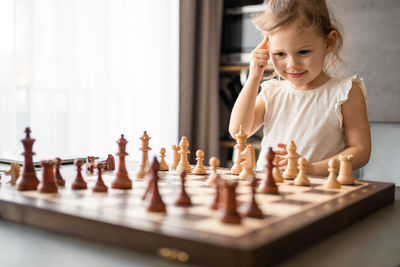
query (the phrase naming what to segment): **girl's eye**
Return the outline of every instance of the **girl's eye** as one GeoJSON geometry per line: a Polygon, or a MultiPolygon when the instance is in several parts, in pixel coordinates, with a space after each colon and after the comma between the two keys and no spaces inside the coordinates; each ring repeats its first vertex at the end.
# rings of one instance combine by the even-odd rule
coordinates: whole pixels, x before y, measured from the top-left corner
{"type": "Polygon", "coordinates": [[[305,55],[311,52],[310,50],[301,50],[300,49],[299,54],[304,55],[305,55]]]}
{"type": "Polygon", "coordinates": [[[286,54],[282,52],[278,52],[278,53],[273,54],[278,57],[284,57],[285,55],[286,54]]]}

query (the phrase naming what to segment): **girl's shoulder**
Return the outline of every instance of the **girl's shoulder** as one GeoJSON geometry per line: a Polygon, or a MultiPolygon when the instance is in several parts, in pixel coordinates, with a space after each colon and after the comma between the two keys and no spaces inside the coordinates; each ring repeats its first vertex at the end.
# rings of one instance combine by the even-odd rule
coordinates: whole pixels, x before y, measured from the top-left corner
{"type": "Polygon", "coordinates": [[[350,90],[353,88],[354,84],[359,85],[357,86],[361,89],[363,96],[364,94],[365,101],[367,101],[367,92],[366,87],[362,78],[360,78],[358,74],[356,74],[349,77],[342,79],[336,79],[336,82],[334,86],[337,91],[341,97],[341,101],[346,101],[349,95],[350,90]]]}
{"type": "Polygon", "coordinates": [[[283,80],[279,80],[275,78],[274,78],[262,82],[260,85],[261,89],[261,93],[265,95],[265,96],[270,95],[272,95],[278,92],[283,92],[283,90],[282,89],[287,87],[287,81],[283,80]]]}

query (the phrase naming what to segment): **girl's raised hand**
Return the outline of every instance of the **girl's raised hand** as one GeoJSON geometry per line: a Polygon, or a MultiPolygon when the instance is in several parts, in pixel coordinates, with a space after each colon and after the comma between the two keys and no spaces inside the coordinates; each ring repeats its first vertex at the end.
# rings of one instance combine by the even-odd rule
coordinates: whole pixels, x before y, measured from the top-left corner
{"type": "Polygon", "coordinates": [[[263,74],[269,58],[268,41],[268,36],[269,35],[265,34],[264,38],[258,46],[251,52],[250,65],[250,69],[249,76],[254,78],[261,79],[263,74]]]}

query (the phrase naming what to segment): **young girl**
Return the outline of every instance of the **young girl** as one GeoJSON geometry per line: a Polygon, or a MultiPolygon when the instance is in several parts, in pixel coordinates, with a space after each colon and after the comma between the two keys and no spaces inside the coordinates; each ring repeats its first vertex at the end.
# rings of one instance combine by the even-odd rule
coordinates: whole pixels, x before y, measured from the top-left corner
{"type": "MultiPolygon", "coordinates": [[[[328,162],[331,158],[338,158],[338,154],[353,155],[353,170],[362,167],[369,161],[371,149],[370,133],[366,109],[366,90],[363,82],[357,75],[344,79],[333,78],[327,73],[339,59],[339,53],[343,42],[342,35],[337,26],[333,25],[326,4],[324,0],[268,0],[266,11],[254,18],[254,24],[265,33],[264,40],[252,51],[249,76],[233,108],[230,120],[229,130],[232,137],[238,132],[241,124],[244,132],[250,136],[264,125],[264,134],[261,151],[257,164],[257,170],[265,167],[265,157],[268,147],[281,148],[275,152],[280,155],[286,155],[286,144],[291,140],[295,141],[298,154],[307,159],[309,164],[307,172],[311,175],[327,176],[328,162]],[[268,60],[272,61],[276,73],[283,79],[272,79],[261,83],[261,92],[257,95],[260,83],[268,60]]],[[[288,162],[284,157],[278,165],[284,170],[288,162]]]]}

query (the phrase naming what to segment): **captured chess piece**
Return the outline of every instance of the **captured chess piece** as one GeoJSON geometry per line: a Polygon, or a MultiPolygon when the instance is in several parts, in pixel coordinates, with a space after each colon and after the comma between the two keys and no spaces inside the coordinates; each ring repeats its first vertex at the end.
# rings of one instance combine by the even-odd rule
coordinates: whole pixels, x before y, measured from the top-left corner
{"type": "Polygon", "coordinates": [[[191,206],[192,204],[191,200],[185,189],[185,182],[186,172],[182,171],[180,175],[181,181],[181,190],[179,195],[175,202],[175,205],[178,206],[191,206]]]}
{"type": "Polygon", "coordinates": [[[112,188],[119,189],[131,189],[132,187],[132,182],[128,175],[126,168],[125,162],[125,158],[128,154],[129,155],[126,151],[126,146],[128,142],[124,137],[123,133],[120,138],[117,142],[119,150],[117,154],[118,157],[119,155],[119,160],[118,169],[116,174],[116,178],[112,181],[111,186],[112,188]]]}
{"type": "Polygon", "coordinates": [[[237,144],[233,147],[237,149],[237,156],[234,164],[231,169],[231,173],[234,174],[239,175],[242,171],[242,157],[241,155],[243,151],[246,147],[246,143],[247,135],[243,132],[242,125],[240,125],[240,129],[238,133],[235,136],[235,137],[237,144]]]}
{"type": "Polygon", "coordinates": [[[215,210],[219,208],[219,204],[221,200],[220,201],[221,184],[222,182],[219,174],[216,174],[215,185],[215,193],[213,201],[209,207],[211,209],[215,210]]]}
{"type": "Polygon", "coordinates": [[[56,193],[59,191],[55,182],[54,172],[54,168],[55,162],[50,160],[47,161],[41,161],[40,163],[43,169],[42,172],[42,181],[40,184],[39,188],[39,192],[44,193],[56,193]]]}
{"type": "Polygon", "coordinates": [[[286,169],[283,175],[284,178],[287,179],[292,180],[296,178],[298,173],[297,166],[298,155],[296,151],[298,149],[297,148],[293,140],[290,140],[286,150],[287,150],[288,154],[287,155],[288,164],[286,169]]]}
{"type": "Polygon", "coordinates": [[[273,175],[273,170],[274,166],[273,161],[275,154],[272,148],[270,146],[266,155],[266,175],[264,179],[259,186],[258,190],[262,193],[271,194],[279,194],[278,188],[275,182],[273,175]]]}
{"type": "Polygon", "coordinates": [[[338,182],[343,185],[353,185],[355,184],[355,180],[352,174],[352,163],[353,155],[339,155],[340,165],[339,175],[338,178],[338,182]]]}
{"type": "Polygon", "coordinates": [[[154,157],[154,159],[150,169],[151,174],[152,184],[150,192],[152,194],[150,198],[149,204],[147,208],[147,211],[152,212],[166,212],[166,206],[162,199],[160,194],[159,191],[158,184],[159,178],[158,173],[160,165],[159,164],[156,157],[154,157]]]}
{"type": "Polygon", "coordinates": [[[84,163],[82,160],[76,160],[75,159],[74,164],[77,168],[77,175],[73,183],[72,184],[72,188],[73,190],[77,190],[86,189],[87,188],[87,184],[84,180],[82,175],[82,171],[81,170],[84,163]]]}
{"type": "Polygon", "coordinates": [[[160,151],[160,171],[168,171],[169,169],[169,168],[165,160],[166,149],[165,148],[161,148],[160,151]]]}
{"type": "Polygon", "coordinates": [[[206,187],[207,186],[211,186],[210,185],[214,184],[217,177],[217,170],[220,163],[219,159],[216,157],[212,157],[211,159],[210,157],[209,163],[211,168],[211,172],[209,176],[205,182],[206,187]]]}
{"type": "Polygon", "coordinates": [[[309,186],[310,184],[310,182],[308,178],[306,173],[307,165],[308,163],[306,159],[302,157],[301,156],[298,160],[298,167],[299,171],[297,176],[295,180],[294,179],[294,184],[300,186],[309,186]]]}
{"type": "Polygon", "coordinates": [[[32,150],[35,139],[32,139],[30,136],[31,131],[29,127],[25,128],[26,138],[21,140],[23,144],[24,148],[24,163],[23,168],[22,177],[17,185],[17,189],[20,190],[36,190],[39,183],[40,183],[36,175],[36,174],[33,163],[33,155],[35,154],[32,150]]]}
{"type": "Polygon", "coordinates": [[[249,217],[258,218],[262,218],[263,216],[263,214],[260,208],[259,208],[255,198],[257,182],[255,177],[252,177],[251,182],[251,201],[244,213],[243,215],[249,217]]]}
{"type": "Polygon", "coordinates": [[[94,174],[94,171],[96,167],[94,156],[88,156],[86,159],[86,173],[89,174],[94,174]]]}
{"type": "Polygon", "coordinates": [[[148,155],[148,151],[152,149],[149,146],[149,140],[152,138],[147,135],[147,131],[144,131],[142,137],[140,137],[142,144],[141,148],[139,150],[143,151],[142,152],[142,155],[141,160],[136,173],[136,177],[137,179],[141,179],[144,178],[144,177],[147,172],[149,164],[148,155]]]}
{"type": "Polygon", "coordinates": [[[341,184],[337,181],[338,163],[338,160],[334,159],[330,159],[328,163],[329,168],[328,169],[329,174],[327,179],[325,183],[324,184],[324,188],[332,189],[336,189],[341,188],[341,184]]]}
{"type": "Polygon", "coordinates": [[[179,163],[179,159],[180,159],[178,151],[180,150],[179,146],[175,145],[172,145],[172,160],[169,167],[171,168],[169,169],[175,170],[177,167],[179,163]]]}
{"type": "Polygon", "coordinates": [[[274,179],[276,183],[283,183],[284,181],[284,179],[280,170],[279,163],[281,159],[282,158],[278,155],[275,155],[273,162],[274,163],[273,174],[274,179]]]}
{"type": "Polygon", "coordinates": [[[187,173],[191,173],[191,167],[188,161],[188,154],[190,154],[190,151],[188,150],[189,144],[187,137],[183,136],[179,144],[180,148],[181,148],[178,153],[180,154],[180,160],[176,170],[180,172],[184,171],[187,173]]]}
{"type": "Polygon", "coordinates": [[[55,172],[56,180],[56,184],[60,186],[65,186],[65,181],[62,177],[60,171],[62,161],[61,158],[56,158],[55,161],[55,172]]]}
{"type": "Polygon", "coordinates": [[[193,171],[193,174],[200,175],[205,175],[206,173],[206,169],[204,165],[203,164],[204,156],[204,152],[201,150],[197,150],[196,153],[196,157],[197,163],[193,171]]]}
{"type": "Polygon", "coordinates": [[[239,175],[240,178],[245,179],[248,177],[253,177],[256,175],[253,169],[255,168],[255,152],[254,147],[250,144],[246,146],[246,149],[241,152],[241,156],[240,156],[242,160],[241,162],[242,170],[239,175]]]}
{"type": "Polygon", "coordinates": [[[221,222],[231,224],[240,224],[241,222],[241,216],[237,211],[236,190],[237,185],[238,187],[238,182],[232,182],[224,181],[224,204],[222,208],[223,209],[222,211],[221,222]]]}
{"type": "Polygon", "coordinates": [[[97,174],[98,174],[98,178],[95,185],[92,190],[94,192],[108,192],[108,188],[104,183],[103,179],[102,178],[102,170],[106,168],[106,164],[102,162],[99,162],[96,167],[98,171],[97,174]]]}
{"type": "Polygon", "coordinates": [[[4,171],[5,175],[10,175],[11,177],[10,181],[8,183],[12,184],[10,185],[15,185],[17,180],[20,175],[20,165],[18,163],[14,162],[12,162],[10,166],[10,170],[6,171],[4,171]]]}

